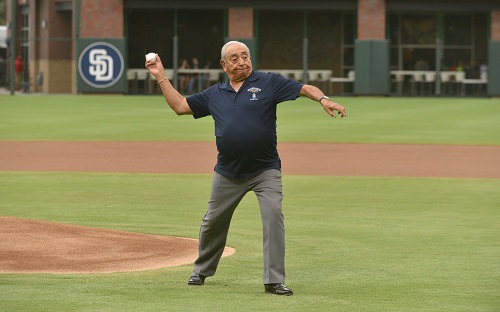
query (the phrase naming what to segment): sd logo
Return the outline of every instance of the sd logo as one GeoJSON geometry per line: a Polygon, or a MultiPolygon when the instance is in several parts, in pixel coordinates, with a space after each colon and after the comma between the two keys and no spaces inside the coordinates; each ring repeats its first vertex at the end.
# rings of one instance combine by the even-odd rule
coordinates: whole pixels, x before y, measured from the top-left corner
{"type": "Polygon", "coordinates": [[[117,82],[123,74],[124,68],[124,63],[123,56],[117,48],[111,44],[104,42],[96,42],[86,47],[79,56],[78,67],[81,78],[89,85],[96,88],[105,88],[111,86],[117,82]]]}

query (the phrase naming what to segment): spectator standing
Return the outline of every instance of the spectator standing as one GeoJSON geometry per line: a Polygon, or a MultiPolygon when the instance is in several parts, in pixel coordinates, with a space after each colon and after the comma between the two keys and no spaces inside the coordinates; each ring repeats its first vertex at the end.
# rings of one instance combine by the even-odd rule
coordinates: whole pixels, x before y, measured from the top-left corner
{"type": "MultiPolygon", "coordinates": [[[[190,78],[190,75],[185,73],[181,73],[178,75],[179,83],[179,88],[181,92],[182,93],[186,93],[187,91],[190,78]]],[[[187,59],[182,59],[179,68],[181,70],[186,69],[190,69],[190,67],[187,59]]]]}
{"type": "MultiPolygon", "coordinates": [[[[198,90],[197,85],[199,77],[199,74],[195,73],[194,73],[190,76],[188,84],[188,94],[192,94],[202,90],[198,90]]],[[[199,61],[197,57],[194,57],[192,60],[192,66],[191,68],[196,70],[199,69],[199,61]]]]}
{"type": "Polygon", "coordinates": [[[15,89],[18,90],[19,90],[23,81],[23,74],[25,69],[23,60],[21,55],[18,55],[16,59],[14,64],[15,76],[16,81],[16,85],[15,89]]]}

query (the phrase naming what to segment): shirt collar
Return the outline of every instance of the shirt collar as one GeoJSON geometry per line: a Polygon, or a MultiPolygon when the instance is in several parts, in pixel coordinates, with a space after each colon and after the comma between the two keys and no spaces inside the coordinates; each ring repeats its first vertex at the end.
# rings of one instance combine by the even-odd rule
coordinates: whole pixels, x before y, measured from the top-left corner
{"type": "MultiPolygon", "coordinates": [[[[258,77],[257,73],[253,70],[249,77],[245,80],[242,86],[242,87],[248,83],[255,81],[259,78],[258,77]]],[[[232,88],[229,82],[229,79],[226,80],[226,81],[221,84],[219,88],[226,90],[231,90],[232,88]]]]}

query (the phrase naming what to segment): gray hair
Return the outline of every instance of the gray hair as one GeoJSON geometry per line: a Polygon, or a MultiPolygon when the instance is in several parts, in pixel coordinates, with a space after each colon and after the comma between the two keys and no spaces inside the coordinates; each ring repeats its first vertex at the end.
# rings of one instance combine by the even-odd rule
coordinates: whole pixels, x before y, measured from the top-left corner
{"type": "Polygon", "coordinates": [[[221,52],[221,61],[225,61],[226,54],[226,50],[228,46],[235,44],[238,44],[244,47],[246,50],[248,54],[249,57],[250,55],[250,51],[246,44],[242,43],[244,42],[236,41],[229,41],[222,47],[221,52]]]}

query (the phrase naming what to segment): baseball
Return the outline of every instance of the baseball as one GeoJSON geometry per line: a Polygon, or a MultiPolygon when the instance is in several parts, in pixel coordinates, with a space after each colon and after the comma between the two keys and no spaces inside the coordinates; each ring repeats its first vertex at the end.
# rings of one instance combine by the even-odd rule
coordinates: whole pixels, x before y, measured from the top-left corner
{"type": "Polygon", "coordinates": [[[156,54],[154,53],[149,53],[144,57],[146,57],[146,61],[149,61],[154,64],[156,61],[156,54]]]}

